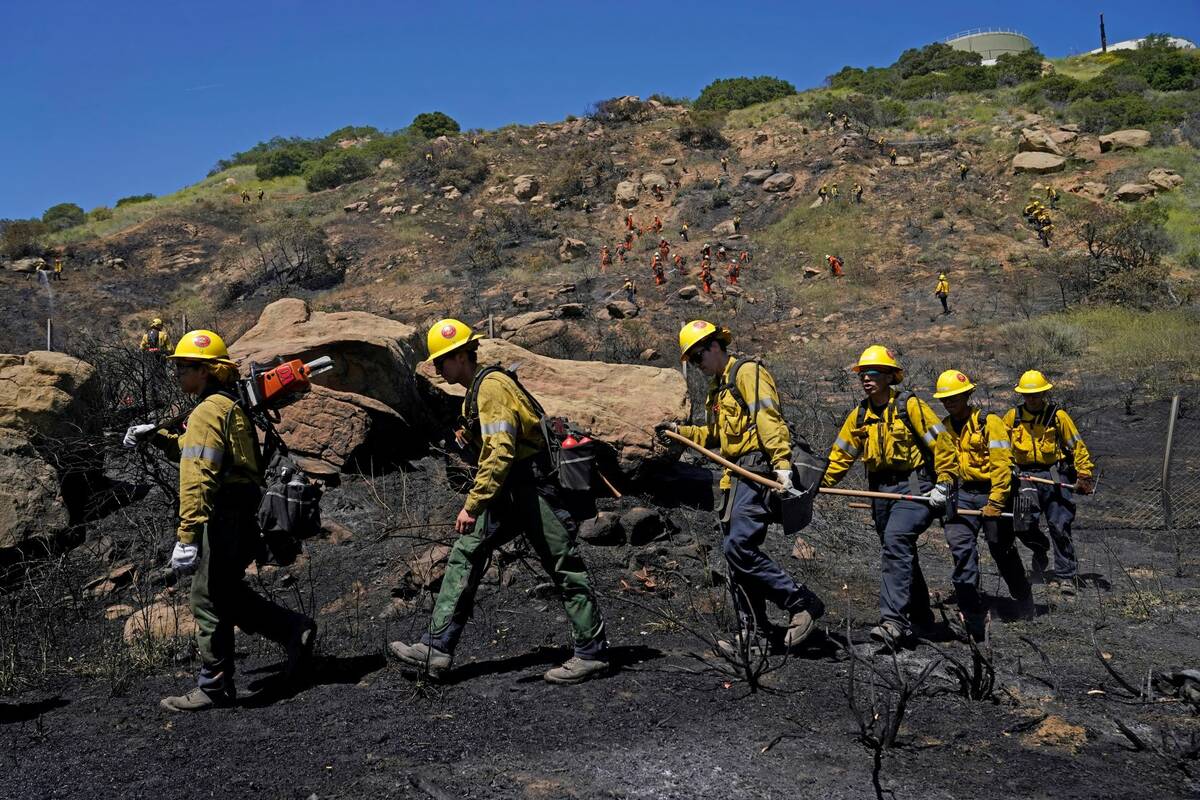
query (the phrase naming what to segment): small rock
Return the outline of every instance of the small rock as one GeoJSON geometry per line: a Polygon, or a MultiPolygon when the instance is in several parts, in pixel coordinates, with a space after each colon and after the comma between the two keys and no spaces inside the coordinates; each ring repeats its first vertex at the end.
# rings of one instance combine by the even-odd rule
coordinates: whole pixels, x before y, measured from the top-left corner
{"type": "Polygon", "coordinates": [[[895,163],[896,166],[912,166],[915,162],[913,158],[908,156],[898,156],[895,163]]]}
{"type": "Polygon", "coordinates": [[[769,139],[769,134],[765,131],[760,130],[755,132],[753,140],[756,145],[765,144],[769,139]]]}
{"type": "Polygon", "coordinates": [[[636,507],[622,514],[620,522],[627,534],[629,542],[635,546],[641,546],[665,538],[670,532],[670,528],[662,516],[655,510],[643,507],[636,507]]]}
{"type": "Polygon", "coordinates": [[[587,254],[587,243],[578,239],[568,237],[564,237],[560,243],[558,254],[560,261],[565,262],[569,262],[587,254]]]}
{"type": "Polygon", "coordinates": [[[805,561],[812,560],[816,557],[816,553],[815,548],[807,542],[804,538],[797,536],[793,547],[792,554],[796,559],[805,561]]]}
{"type": "Polygon", "coordinates": [[[116,604],[106,608],[104,613],[106,620],[113,621],[126,618],[133,614],[135,610],[133,606],[126,604],[116,604]]]}
{"type": "Polygon", "coordinates": [[[658,360],[660,356],[659,352],[653,348],[647,348],[639,354],[640,360],[648,362],[658,360]]]}
{"type": "Polygon", "coordinates": [[[1169,191],[1183,184],[1184,180],[1179,174],[1174,171],[1159,167],[1150,171],[1147,176],[1148,182],[1156,187],[1161,191],[1169,191]]]}
{"type": "Polygon", "coordinates": [[[615,513],[601,510],[596,516],[581,523],[579,530],[579,535],[582,540],[596,546],[618,546],[626,543],[626,535],[620,517],[615,513]]]}
{"type": "Polygon", "coordinates": [[[420,213],[424,208],[424,204],[417,203],[411,206],[409,210],[409,215],[416,215],[420,213]]]}
{"type": "Polygon", "coordinates": [[[791,307],[789,310],[789,319],[797,319],[803,316],[803,313],[801,309],[797,307],[791,307]]]}
{"type": "Polygon", "coordinates": [[[513,184],[513,195],[519,200],[529,200],[539,193],[539,185],[536,179],[531,175],[522,175],[515,178],[513,184]]]}
{"type": "Polygon", "coordinates": [[[554,319],[554,312],[547,310],[527,312],[510,317],[503,320],[500,325],[501,332],[514,332],[526,326],[536,323],[554,319]]]}
{"type": "Polygon", "coordinates": [[[665,158],[659,161],[660,165],[665,166],[672,166],[677,163],[678,159],[674,157],[665,158]]]}
{"type": "Polygon", "coordinates": [[[756,169],[746,171],[741,177],[741,181],[754,184],[761,184],[774,174],[773,170],[767,169],[756,169]]]}
{"type": "Polygon", "coordinates": [[[643,187],[649,189],[656,185],[664,189],[668,187],[669,183],[665,176],[660,173],[654,172],[647,172],[641,176],[641,183],[643,187]]]}
{"type": "Polygon", "coordinates": [[[1063,156],[1040,152],[1021,152],[1012,161],[1013,173],[1020,173],[1045,174],[1063,170],[1066,160],[1063,156]]]}
{"type": "Polygon", "coordinates": [[[1050,134],[1040,130],[1030,129],[1023,129],[1018,144],[1018,152],[1041,152],[1062,156],[1062,150],[1050,134]]]}
{"type": "Polygon", "coordinates": [[[616,188],[614,197],[616,202],[622,206],[629,207],[637,204],[639,199],[639,192],[637,184],[630,181],[620,181],[616,188]]]}
{"type": "Polygon", "coordinates": [[[806,266],[803,271],[806,277],[814,277],[821,274],[821,270],[811,266],[806,266]]]}
{"type": "Polygon", "coordinates": [[[676,295],[678,298],[686,300],[693,298],[699,293],[699,289],[697,286],[689,284],[681,287],[677,290],[676,295]]]}
{"type": "Polygon", "coordinates": [[[720,236],[732,236],[737,232],[733,220],[726,220],[712,227],[712,232],[720,236]]]}

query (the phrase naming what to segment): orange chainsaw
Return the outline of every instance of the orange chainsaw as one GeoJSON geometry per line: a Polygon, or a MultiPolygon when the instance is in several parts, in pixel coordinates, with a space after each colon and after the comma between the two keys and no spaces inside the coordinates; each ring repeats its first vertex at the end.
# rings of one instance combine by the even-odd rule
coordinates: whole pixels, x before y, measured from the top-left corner
{"type": "Polygon", "coordinates": [[[280,408],[295,400],[310,389],[312,377],[333,370],[333,360],[328,356],[323,356],[307,363],[298,358],[273,365],[250,364],[250,375],[238,381],[237,392],[248,412],[280,408]]]}

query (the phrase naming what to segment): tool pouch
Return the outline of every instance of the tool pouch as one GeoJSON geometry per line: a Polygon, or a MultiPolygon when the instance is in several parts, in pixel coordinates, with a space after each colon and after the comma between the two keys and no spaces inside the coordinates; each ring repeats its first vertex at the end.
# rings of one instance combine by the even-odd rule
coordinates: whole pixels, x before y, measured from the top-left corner
{"type": "Polygon", "coordinates": [[[800,495],[789,493],[782,495],[780,505],[780,522],[786,536],[794,535],[809,525],[812,519],[814,502],[829,461],[816,455],[803,437],[794,436],[792,450],[792,477],[794,488],[800,495]]]}

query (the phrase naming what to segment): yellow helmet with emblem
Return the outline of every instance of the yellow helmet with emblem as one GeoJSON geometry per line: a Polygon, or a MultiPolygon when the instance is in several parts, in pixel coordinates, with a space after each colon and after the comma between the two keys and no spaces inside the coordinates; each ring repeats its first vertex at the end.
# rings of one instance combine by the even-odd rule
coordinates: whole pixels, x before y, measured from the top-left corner
{"type": "Polygon", "coordinates": [[[976,388],[967,375],[959,370],[951,369],[941,373],[937,380],[936,390],[933,395],[934,399],[944,399],[968,392],[976,388]]]}
{"type": "Polygon", "coordinates": [[[857,364],[851,368],[853,372],[858,373],[869,367],[886,367],[895,370],[895,384],[902,383],[904,376],[904,370],[892,352],[883,345],[871,345],[863,351],[857,364]]]}
{"type": "Polygon", "coordinates": [[[476,334],[472,331],[471,327],[459,320],[451,318],[446,318],[435,323],[429,330],[427,334],[428,361],[431,362],[439,358],[446,356],[463,347],[482,339],[482,335],[476,334]]]}
{"type": "Polygon", "coordinates": [[[174,353],[167,358],[172,359],[184,359],[231,365],[235,365],[234,361],[230,359],[223,339],[215,332],[203,329],[197,329],[184,334],[177,343],[174,353]]]}
{"type": "Polygon", "coordinates": [[[1035,394],[1051,390],[1053,386],[1046,378],[1043,373],[1037,370],[1027,370],[1022,375],[1014,391],[1020,394],[1035,394]]]}
{"type": "Polygon", "coordinates": [[[679,331],[679,343],[681,355],[680,360],[686,361],[690,350],[707,339],[714,336],[727,345],[731,342],[732,334],[728,329],[704,320],[694,320],[684,325],[679,331]]]}

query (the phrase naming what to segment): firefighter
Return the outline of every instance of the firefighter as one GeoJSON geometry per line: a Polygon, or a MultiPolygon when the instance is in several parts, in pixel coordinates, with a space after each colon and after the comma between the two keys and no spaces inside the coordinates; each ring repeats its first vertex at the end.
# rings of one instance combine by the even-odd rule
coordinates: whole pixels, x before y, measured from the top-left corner
{"type": "MultiPolygon", "coordinates": [[[[660,202],[664,201],[664,192],[662,187],[657,183],[652,186],[652,193],[656,200],[660,202]]],[[[656,231],[656,232],[661,229],[661,223],[656,231]]]]}
{"type": "Polygon", "coordinates": [[[706,242],[702,247],[701,254],[704,259],[711,259],[711,245],[706,242]]]}
{"type": "Polygon", "coordinates": [[[912,393],[897,389],[905,374],[893,353],[884,346],[868,346],[852,370],[858,374],[866,398],[849,412],[830,451],[828,468],[821,484],[832,487],[842,480],[856,460],[862,459],[870,490],[925,497],[925,501],[872,499],[872,515],[881,546],[880,624],[870,631],[871,638],[893,647],[908,638],[915,630],[928,629],[933,623],[927,586],[920,565],[916,541],[945,507],[958,468],[948,434],[930,407],[912,393]]]}
{"type": "Polygon", "coordinates": [[[829,190],[827,184],[822,184],[818,190],[818,200],[823,204],[827,201],[828,197],[829,190]]]}
{"type": "Polygon", "coordinates": [[[681,238],[684,242],[688,242],[689,227],[687,223],[682,223],[679,233],[681,238]]]}
{"type": "Polygon", "coordinates": [[[769,163],[769,167],[772,172],[777,172],[779,167],[778,163],[776,159],[772,158],[769,163]]]}
{"type": "Polygon", "coordinates": [[[625,277],[622,289],[625,293],[627,301],[631,303],[636,303],[636,299],[637,291],[636,287],[629,277],[625,277]]]}
{"type": "Polygon", "coordinates": [[[727,260],[727,253],[726,249],[723,244],[718,246],[717,255],[717,261],[723,263],[727,260]]]}
{"type": "Polygon", "coordinates": [[[1035,198],[1031,198],[1030,200],[1023,209],[1023,215],[1028,219],[1032,219],[1044,208],[1041,202],[1035,198]]]}
{"type": "Polygon", "coordinates": [[[740,215],[735,215],[732,220],[735,233],[739,232],[740,230],[742,219],[740,215]]]}
{"type": "MultiPolygon", "coordinates": [[[[791,437],[781,413],[780,401],[773,376],[754,358],[734,358],[727,352],[732,333],[702,319],[684,324],[679,335],[681,358],[712,379],[706,403],[706,423],[698,425],[659,424],[655,431],[672,430],[701,446],[719,447],[721,455],[748,470],[776,479],[786,490],[792,488],[791,437]]],[[[772,517],[777,516],[777,500],[770,489],[725,470],[721,480],[722,499],[720,517],[724,553],[740,629],[738,636],[743,642],[750,631],[765,631],[771,627],[766,615],[767,600],[790,614],[783,642],[786,648],[798,647],[813,632],[825,609],[822,600],[802,583],[798,583],[761,550],[772,517]]],[[[717,642],[726,657],[736,658],[740,647],[730,642],[717,642]]]]}
{"type": "Polygon", "coordinates": [[[729,284],[735,286],[738,284],[738,279],[740,275],[740,264],[736,261],[730,261],[727,272],[727,279],[729,284]]]}
{"type": "Polygon", "coordinates": [[[948,303],[948,297],[950,289],[947,277],[945,273],[939,274],[937,285],[935,288],[935,295],[939,300],[943,308],[943,314],[949,314],[948,303]]]}
{"type": "Polygon", "coordinates": [[[454,523],[459,536],[452,547],[427,633],[416,643],[392,642],[389,649],[398,660],[434,677],[449,670],[458,641],[471,615],[475,595],[495,550],[523,534],[554,584],[573,630],[574,657],[543,674],[547,683],[577,684],[608,671],[608,647],[604,623],[589,581],[587,568],[576,546],[576,525],[564,507],[544,433],[542,409],[508,371],[497,367],[479,368],[477,343],[481,337],[460,321],[448,318],[435,323],[426,335],[430,359],[441,378],[468,389],[462,408],[463,426],[455,436],[478,454],[474,482],[454,523]]]}
{"type": "Polygon", "coordinates": [[[142,335],[139,345],[140,350],[144,352],[158,353],[167,351],[171,349],[168,333],[161,318],[153,318],[147,331],[142,335]]]}
{"type": "Polygon", "coordinates": [[[658,214],[656,214],[653,219],[652,223],[651,228],[656,234],[660,233],[663,227],[663,224],[658,214]]]}
{"type": "Polygon", "coordinates": [[[960,162],[958,165],[958,169],[960,177],[960,181],[964,181],[969,171],[969,165],[964,162],[960,162]]]}
{"type": "Polygon", "coordinates": [[[625,217],[624,221],[625,225],[625,229],[628,231],[632,231],[635,227],[634,219],[632,213],[628,212],[625,217]]]}
{"type": "Polygon", "coordinates": [[[859,183],[855,183],[852,190],[855,204],[861,204],[864,190],[863,186],[859,183]]]}
{"type": "Polygon", "coordinates": [[[633,243],[634,239],[634,231],[626,231],[624,243],[626,250],[632,250],[633,243]]]}
{"type": "MultiPolygon", "coordinates": [[[[1039,370],[1030,370],[1023,373],[1015,389],[1024,402],[1005,413],[1004,422],[1009,430],[1014,464],[1022,475],[1054,480],[1051,470],[1056,467],[1060,482],[1075,485],[1075,491],[1083,495],[1090,494],[1094,487],[1094,463],[1075,423],[1067,411],[1050,401],[1052,385],[1039,370]]],[[[1076,511],[1072,489],[1025,481],[1013,490],[1026,489],[1029,495],[1036,489],[1037,507],[1029,530],[1016,534],[1033,552],[1031,572],[1040,578],[1049,566],[1049,550],[1053,549],[1055,562],[1050,585],[1068,595],[1074,595],[1077,587],[1077,566],[1071,531],[1076,511]],[[1040,531],[1039,522],[1044,517],[1048,532],[1040,531]]]]}
{"type": "Polygon", "coordinates": [[[839,190],[837,182],[831,184],[829,190],[829,197],[831,201],[836,202],[839,197],[839,190]]]}
{"type": "Polygon", "coordinates": [[[680,276],[687,276],[686,259],[678,250],[673,257],[673,264],[675,269],[680,276]]]}
{"type": "Polygon", "coordinates": [[[658,251],[664,260],[669,256],[670,250],[670,246],[665,238],[660,238],[658,246],[658,251]]]}
{"type": "Polygon", "coordinates": [[[605,243],[602,247],[600,258],[600,269],[602,274],[606,272],[606,270],[612,263],[612,258],[608,247],[605,243]]]}
{"type": "Polygon", "coordinates": [[[1049,203],[1049,207],[1052,209],[1057,209],[1059,197],[1059,193],[1056,187],[1052,186],[1046,186],[1046,196],[1049,203]]]}
{"type": "Polygon", "coordinates": [[[895,147],[892,147],[889,153],[889,159],[892,166],[897,164],[898,153],[895,147]]]}
{"type": "Polygon", "coordinates": [[[747,267],[750,261],[750,252],[744,249],[739,252],[738,260],[743,268],[747,267]]]}
{"type": "Polygon", "coordinates": [[[656,286],[662,286],[666,283],[663,262],[659,254],[655,252],[652,262],[652,271],[656,286]]]}
{"type": "Polygon", "coordinates": [[[826,112],[826,116],[828,127],[831,131],[835,129],[835,115],[831,112],[826,112]]]}
{"type": "Polygon", "coordinates": [[[825,259],[827,262],[830,270],[830,274],[834,277],[841,277],[843,274],[843,261],[837,256],[826,254],[825,259]]]}
{"type": "Polygon", "coordinates": [[[727,173],[728,171],[729,160],[728,157],[723,155],[720,159],[720,163],[722,172],[727,173]]]}
{"type": "Polygon", "coordinates": [[[618,260],[619,264],[623,266],[627,263],[626,258],[627,246],[623,245],[618,245],[617,252],[618,260]]]}
{"type": "Polygon", "coordinates": [[[1051,237],[1053,233],[1053,223],[1048,220],[1044,222],[1040,222],[1038,229],[1038,236],[1044,247],[1049,249],[1051,237]]]}
{"type": "Polygon", "coordinates": [[[53,280],[58,281],[62,280],[64,266],[62,254],[55,257],[53,268],[53,280]]]}
{"type": "Polygon", "coordinates": [[[843,113],[841,117],[841,126],[843,130],[848,130],[850,126],[850,120],[847,114],[843,113]]]}
{"type": "Polygon", "coordinates": [[[242,204],[247,204],[251,202],[251,198],[250,193],[246,190],[241,191],[241,200],[242,204]]]}
{"type": "Polygon", "coordinates": [[[284,675],[289,682],[299,678],[310,659],[318,628],[311,618],[274,604],[252,590],[244,580],[246,567],[264,555],[256,514],[264,485],[263,466],[254,425],[231,391],[239,375],[220,336],[209,330],[193,330],[184,335],[169,358],[174,361],[181,390],[201,399],[188,415],[182,435],[149,424],[130,427],[123,444],[133,448],[146,439],[179,464],[179,523],[170,565],[181,575],[193,574],[189,604],[196,621],[198,649],[201,663],[197,686],[186,694],[162,699],[161,708],[178,713],[232,705],[236,700],[234,630],[261,634],[286,648],[287,660],[284,675]]]}
{"type": "MultiPolygon", "coordinates": [[[[1003,532],[1000,523],[1010,492],[1012,477],[1011,447],[1007,429],[999,416],[987,413],[971,401],[975,386],[964,373],[951,368],[938,377],[934,398],[940,400],[947,413],[942,422],[949,432],[960,477],[954,510],[964,509],[982,512],[982,516],[966,516],[956,513],[945,522],[944,533],[954,560],[952,579],[958,604],[968,631],[978,642],[985,637],[986,610],[979,593],[980,579],[977,536],[982,526],[990,553],[1023,618],[1032,618],[1034,610],[1031,589],[1015,546],[1011,524],[1003,532]]],[[[939,438],[938,445],[946,445],[946,440],[939,438]]]]}
{"type": "Polygon", "coordinates": [[[702,284],[702,289],[705,294],[711,294],[712,292],[713,279],[709,263],[705,260],[702,264],[699,276],[702,284]]]}

